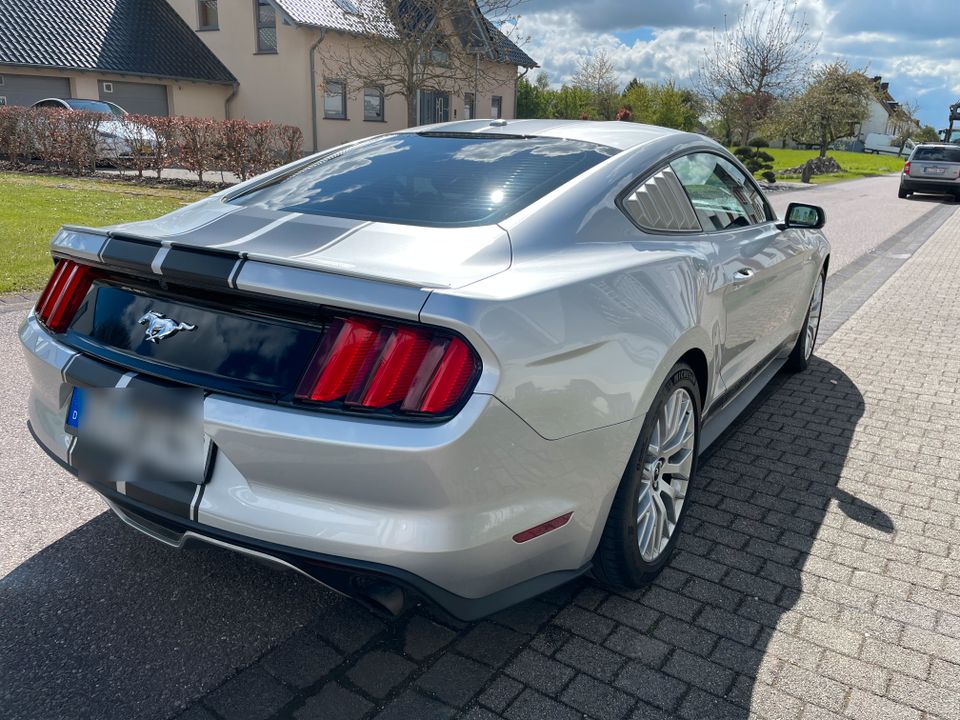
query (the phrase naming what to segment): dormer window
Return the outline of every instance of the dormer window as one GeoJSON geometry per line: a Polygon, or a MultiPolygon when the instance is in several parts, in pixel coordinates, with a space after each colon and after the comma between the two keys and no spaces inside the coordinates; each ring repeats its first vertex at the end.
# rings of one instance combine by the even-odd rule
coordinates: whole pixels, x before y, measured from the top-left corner
{"type": "Polygon", "coordinates": [[[361,15],[359,8],[353,0],[334,0],[335,4],[346,13],[354,15],[361,15]]]}

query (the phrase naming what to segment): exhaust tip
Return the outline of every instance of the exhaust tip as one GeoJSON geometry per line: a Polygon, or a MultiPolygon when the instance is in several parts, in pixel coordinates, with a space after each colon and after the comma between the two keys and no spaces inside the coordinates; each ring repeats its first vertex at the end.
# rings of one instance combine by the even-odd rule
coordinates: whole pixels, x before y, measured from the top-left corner
{"type": "Polygon", "coordinates": [[[407,593],[400,587],[380,580],[371,580],[357,588],[357,597],[373,610],[392,619],[400,616],[407,609],[408,601],[407,593]]]}

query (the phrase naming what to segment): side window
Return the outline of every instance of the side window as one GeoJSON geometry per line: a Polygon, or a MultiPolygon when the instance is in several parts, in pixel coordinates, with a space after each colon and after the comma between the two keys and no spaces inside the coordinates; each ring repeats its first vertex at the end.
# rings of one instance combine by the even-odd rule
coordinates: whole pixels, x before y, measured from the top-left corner
{"type": "Polygon", "coordinates": [[[668,165],[634,189],[621,200],[623,209],[637,225],[646,230],[670,232],[701,232],[701,226],[687,196],[676,175],[668,165]]]}
{"type": "Polygon", "coordinates": [[[324,87],[324,117],[327,119],[347,119],[346,104],[345,82],[338,80],[326,80],[324,87]]]}
{"type": "Polygon", "coordinates": [[[198,0],[198,30],[219,30],[218,13],[218,5],[217,0],[198,0]]]}
{"type": "Polygon", "coordinates": [[[272,54],[277,52],[277,29],[275,8],[266,0],[255,0],[256,48],[258,53],[272,54]]]}
{"type": "Polygon", "coordinates": [[[765,202],[750,180],[734,165],[721,157],[710,153],[696,153],[679,158],[671,163],[671,167],[688,195],[703,228],[707,232],[739,228],[761,223],[768,219],[765,202]]]}

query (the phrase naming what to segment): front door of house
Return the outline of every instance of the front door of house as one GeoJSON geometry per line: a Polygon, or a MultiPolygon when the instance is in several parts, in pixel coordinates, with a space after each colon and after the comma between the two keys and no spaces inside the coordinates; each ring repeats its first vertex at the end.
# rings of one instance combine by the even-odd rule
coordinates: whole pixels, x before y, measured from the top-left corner
{"type": "Polygon", "coordinates": [[[449,95],[438,91],[425,90],[421,90],[419,98],[419,125],[425,125],[450,121],[449,112],[450,100],[449,95]]]}

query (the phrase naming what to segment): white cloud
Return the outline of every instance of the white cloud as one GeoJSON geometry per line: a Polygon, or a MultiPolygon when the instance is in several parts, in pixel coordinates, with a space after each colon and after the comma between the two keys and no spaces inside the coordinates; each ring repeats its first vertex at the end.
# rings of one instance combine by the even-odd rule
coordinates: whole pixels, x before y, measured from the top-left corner
{"type": "Polygon", "coordinates": [[[644,81],[657,81],[672,77],[687,85],[695,77],[702,48],[710,42],[711,34],[709,30],[679,27],[654,31],[650,41],[638,40],[630,44],[625,43],[612,32],[591,31],[582,29],[576,16],[570,12],[553,12],[522,17],[517,27],[521,37],[530,37],[524,49],[539,62],[555,86],[568,82],[577,69],[578,60],[602,49],[607,52],[615,64],[623,86],[635,76],[644,81]]]}

